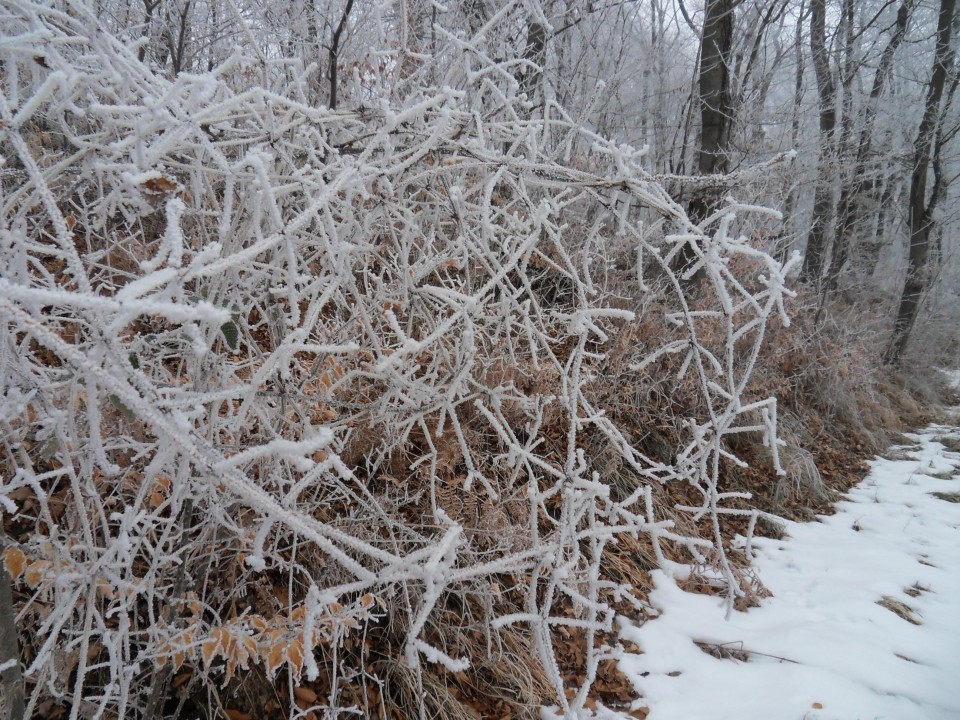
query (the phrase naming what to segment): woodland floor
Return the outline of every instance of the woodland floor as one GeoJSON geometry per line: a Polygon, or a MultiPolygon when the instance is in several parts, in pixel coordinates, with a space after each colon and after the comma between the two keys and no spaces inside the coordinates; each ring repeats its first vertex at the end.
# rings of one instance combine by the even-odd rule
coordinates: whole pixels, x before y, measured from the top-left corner
{"type": "Polygon", "coordinates": [[[654,618],[639,627],[625,627],[621,637],[639,647],[639,654],[623,656],[619,666],[643,696],[635,705],[649,708],[648,720],[945,720],[960,717],[960,511],[960,429],[956,412],[951,425],[932,425],[870,462],[870,473],[835,505],[835,513],[807,523],[787,522],[783,539],[761,538],[753,541],[754,568],[771,595],[746,612],[734,611],[729,620],[721,597],[684,592],[670,575],[656,570],[650,601],[654,618]]]}

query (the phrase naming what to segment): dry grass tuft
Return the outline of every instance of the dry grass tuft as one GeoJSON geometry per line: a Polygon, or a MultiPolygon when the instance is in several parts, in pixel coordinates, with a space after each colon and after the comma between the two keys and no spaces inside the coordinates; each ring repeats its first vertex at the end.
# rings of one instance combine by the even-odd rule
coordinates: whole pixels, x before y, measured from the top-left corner
{"type": "Polygon", "coordinates": [[[919,597],[922,593],[929,592],[929,588],[923,586],[916,582],[915,584],[909,587],[904,589],[905,594],[911,597],[919,597]]]}
{"type": "Polygon", "coordinates": [[[778,478],[774,493],[774,504],[781,509],[787,501],[792,499],[805,503],[819,504],[829,498],[828,489],[817,466],[816,459],[812,453],[800,447],[788,445],[780,450],[781,462],[786,474],[778,478]]]}
{"type": "Polygon", "coordinates": [[[743,649],[742,642],[733,642],[721,644],[695,641],[695,645],[706,654],[718,659],[727,659],[742,662],[748,662],[750,658],[750,652],[743,649]]]}
{"type": "Polygon", "coordinates": [[[943,445],[950,452],[960,453],[960,435],[956,434],[946,434],[935,438],[935,440],[943,445]]]}
{"type": "Polygon", "coordinates": [[[896,599],[889,596],[884,596],[876,602],[879,605],[892,612],[904,620],[914,625],[922,625],[922,619],[906,604],[896,599]]]}

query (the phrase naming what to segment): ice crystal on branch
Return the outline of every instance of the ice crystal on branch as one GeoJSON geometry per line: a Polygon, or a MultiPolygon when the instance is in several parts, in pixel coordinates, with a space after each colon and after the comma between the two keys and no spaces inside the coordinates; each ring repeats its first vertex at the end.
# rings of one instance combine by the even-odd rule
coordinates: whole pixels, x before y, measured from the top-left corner
{"type": "Polygon", "coordinates": [[[167,79],[153,72],[77,3],[67,15],[42,4],[11,4],[1,44],[9,80],[0,95],[6,176],[0,221],[0,394],[18,411],[0,414],[10,475],[0,488],[19,595],[31,712],[51,686],[72,700],[122,711],[150,703],[165,667],[191,666],[225,678],[254,666],[317,678],[317,656],[351,676],[337,648],[364,624],[390,622],[412,671],[436,663],[452,673],[468,672],[473,660],[448,626],[450,604],[483,598],[485,633],[524,625],[564,713],[581,709],[603,653],[594,635],[612,629],[611,598],[625,591],[604,572],[603,550],[624,536],[646,537],[664,565],[664,543],[717,557],[731,600],[741,590],[724,552],[720,524],[725,514],[756,515],[718,485],[730,433],[761,432],[776,458],[776,402],[744,396],[770,314],[782,311],[785,268],[736,235],[737,223],[763,210],[730,205],[698,226],[641,167],[637,155],[588,132],[562,115],[534,118],[514,88],[486,79],[470,94],[438,89],[404,105],[331,111],[303,103],[293,66],[269,66],[270,88],[248,80],[258,59],[235,56],[211,73],[167,79]],[[670,329],[627,350],[619,382],[626,387],[654,378],[689,384],[703,411],[687,419],[684,440],[669,459],[646,456],[608,411],[601,387],[612,351],[650,299],[670,329]],[[554,648],[554,632],[564,626],[586,632],[588,646],[580,691],[568,698],[554,648]],[[711,523],[705,538],[679,531],[653,493],[670,481],[690,483],[702,501],[679,510],[711,523]],[[616,300],[608,278],[618,247],[639,260],[638,297],[616,300]],[[632,491],[616,494],[589,447],[601,441],[613,449],[631,476],[632,491]],[[680,243],[691,243],[704,281],[695,287],[671,268],[680,243]]]}

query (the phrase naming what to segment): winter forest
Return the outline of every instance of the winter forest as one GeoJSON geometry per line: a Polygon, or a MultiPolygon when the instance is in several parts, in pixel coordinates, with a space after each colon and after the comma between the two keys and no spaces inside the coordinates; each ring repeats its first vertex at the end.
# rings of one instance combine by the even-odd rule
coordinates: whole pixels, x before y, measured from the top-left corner
{"type": "Polygon", "coordinates": [[[656,710],[618,662],[627,653],[655,653],[620,633],[654,618],[652,577],[671,576],[682,590],[721,604],[727,617],[749,614],[771,594],[752,562],[754,543],[783,534],[783,522],[815,519],[865,475],[864,462],[957,402],[940,369],[960,367],[960,10],[948,0],[0,0],[0,704],[2,720],[426,718],[643,718],[656,710]]]}

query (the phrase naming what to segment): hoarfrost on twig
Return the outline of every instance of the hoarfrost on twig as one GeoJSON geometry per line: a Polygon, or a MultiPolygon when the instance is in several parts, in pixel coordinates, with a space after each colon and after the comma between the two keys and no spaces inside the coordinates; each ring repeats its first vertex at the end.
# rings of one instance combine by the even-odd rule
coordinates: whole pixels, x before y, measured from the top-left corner
{"type": "MultiPolygon", "coordinates": [[[[731,604],[741,588],[725,554],[719,519],[732,513],[756,521],[757,513],[725,504],[746,496],[719,488],[727,435],[761,432],[776,461],[775,400],[743,400],[769,317],[783,313],[785,267],[757,250],[734,232],[740,217],[763,210],[732,203],[699,227],[638,163],[638,153],[605,141],[559,113],[548,121],[567,158],[574,146],[591,158],[587,169],[554,160],[542,123],[524,110],[509,72],[484,78],[469,105],[460,92],[443,89],[402,107],[331,111],[302,103],[294,68],[256,60],[273,83],[235,90],[240,54],[213,72],[167,80],[142,63],[77,1],[70,15],[24,0],[5,22],[5,63],[33,68],[40,52],[48,70],[41,82],[1,90],[4,153],[23,173],[23,187],[0,198],[0,389],[3,435],[17,474],[0,486],[2,513],[19,513],[16,491],[31,487],[38,531],[22,548],[33,565],[31,603],[48,600],[49,615],[33,629],[30,713],[60,660],[57,651],[96,631],[107,645],[96,664],[82,663],[69,690],[75,709],[87,695],[103,712],[144,702],[137,688],[149,667],[201,653],[209,665],[239,632],[247,650],[233,664],[257,661],[316,677],[315,643],[333,643],[376,609],[374,598],[405,597],[407,663],[417,669],[421,657],[454,673],[469,668],[470,658],[449,653],[423,634],[446,596],[487,592],[498,576],[512,575],[525,590],[522,611],[489,618],[490,631],[519,623],[528,626],[564,713],[582,708],[602,653],[594,635],[613,626],[601,556],[619,536],[645,534],[665,569],[664,542],[716,553],[731,604]],[[609,305],[593,263],[617,233],[628,238],[642,292],[651,293],[643,274],[660,272],[676,334],[631,353],[629,378],[657,372],[673,354],[684,358],[676,376],[693,383],[706,412],[686,424],[686,441],[670,463],[651,459],[635,448],[589,390],[607,345],[636,314],[609,305]],[[281,626],[222,615],[259,572],[287,574],[287,612],[309,657],[275,656],[264,640],[281,626]],[[711,523],[711,538],[689,537],[655,512],[652,487],[684,481],[699,491],[701,503],[676,509],[711,523]],[[583,629],[589,642],[583,686],[572,701],[565,695],[551,634],[559,625],[583,629]],[[455,476],[457,497],[481,507],[508,506],[519,532],[483,539],[447,499],[446,475],[455,476]],[[637,490],[619,501],[583,449],[589,432],[604,438],[636,476],[637,490]],[[670,258],[689,240],[707,279],[696,307],[670,258]],[[26,137],[35,118],[54,124],[69,150],[39,154],[26,137]],[[211,571],[238,558],[235,587],[215,590],[204,585],[211,571]],[[72,504],[64,515],[45,490],[63,479],[72,504]],[[411,454],[402,478],[386,479],[391,453],[411,454]],[[748,260],[763,270],[756,290],[732,260],[748,260]],[[601,213],[592,223],[570,221],[586,209],[601,213]],[[652,227],[672,229],[664,242],[642,228],[652,227]],[[719,342],[703,340],[708,328],[721,328],[719,342]]],[[[480,51],[458,40],[465,56],[480,51]]]]}

